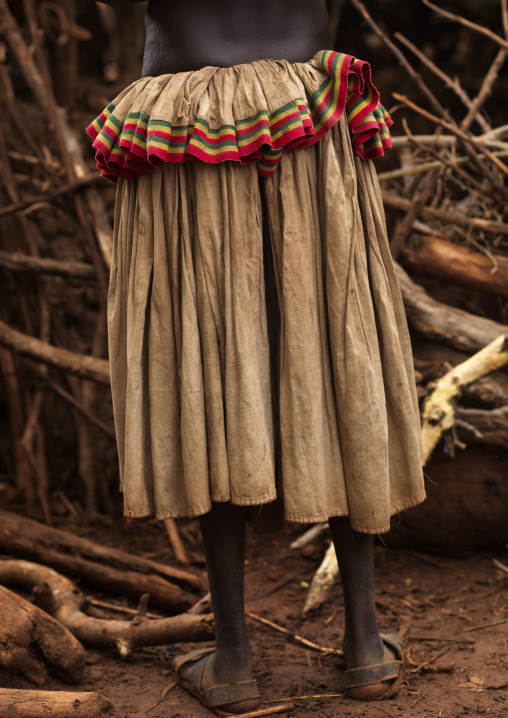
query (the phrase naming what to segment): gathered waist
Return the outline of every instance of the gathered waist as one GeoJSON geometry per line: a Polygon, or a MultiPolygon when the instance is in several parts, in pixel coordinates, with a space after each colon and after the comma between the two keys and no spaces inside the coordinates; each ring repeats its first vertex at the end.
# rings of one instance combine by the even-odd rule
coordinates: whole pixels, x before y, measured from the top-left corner
{"type": "Polygon", "coordinates": [[[207,67],[195,71],[142,78],[123,90],[87,129],[94,141],[97,165],[103,175],[114,182],[120,177],[130,179],[149,172],[161,162],[203,161],[210,163],[233,161],[243,163],[256,162],[261,175],[268,176],[274,173],[283,152],[307,147],[317,141],[346,113],[354,149],[363,160],[381,156],[392,145],[388,127],[393,123],[379,99],[379,94],[373,83],[369,63],[339,52],[321,50],[307,63],[290,63],[284,60],[260,60],[227,68],[207,67]]]}

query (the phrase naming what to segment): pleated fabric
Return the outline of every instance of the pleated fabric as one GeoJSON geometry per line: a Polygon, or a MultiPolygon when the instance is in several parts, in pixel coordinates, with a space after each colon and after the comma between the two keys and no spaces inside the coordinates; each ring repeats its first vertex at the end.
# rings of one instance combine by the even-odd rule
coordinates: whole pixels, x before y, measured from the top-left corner
{"type": "Polygon", "coordinates": [[[373,163],[360,160],[353,151],[345,116],[318,143],[283,155],[274,175],[261,179],[254,164],[163,163],[146,176],[119,180],[108,312],[113,401],[126,517],[137,518],[193,517],[209,511],[213,501],[258,507],[282,498],[285,519],[304,523],[328,520],[329,516],[349,515],[354,530],[377,534],[388,530],[390,516],[424,500],[420,422],[406,319],[388,245],[381,198],[373,163]]]}

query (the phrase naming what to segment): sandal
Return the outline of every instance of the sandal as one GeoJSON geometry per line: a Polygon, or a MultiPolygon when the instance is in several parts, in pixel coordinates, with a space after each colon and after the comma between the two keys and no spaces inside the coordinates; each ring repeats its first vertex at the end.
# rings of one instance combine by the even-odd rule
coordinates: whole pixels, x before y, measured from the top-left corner
{"type": "Polygon", "coordinates": [[[402,640],[397,634],[381,634],[381,638],[385,647],[395,654],[397,660],[389,660],[382,663],[369,666],[350,669],[345,671],[347,696],[355,700],[379,700],[394,697],[399,691],[403,675],[403,653],[402,640]],[[379,685],[382,690],[384,682],[394,681],[378,694],[373,693],[372,687],[379,685]],[[359,689],[366,687],[370,689],[363,692],[359,689]]]}
{"type": "Polygon", "coordinates": [[[235,681],[229,683],[204,687],[206,674],[210,674],[211,663],[209,659],[214,652],[215,648],[207,648],[193,651],[175,659],[173,663],[177,681],[181,686],[195,697],[205,706],[219,716],[229,716],[249,712],[257,709],[260,704],[260,695],[255,680],[243,681],[235,681]],[[190,669],[184,678],[181,674],[183,667],[190,669]]]}

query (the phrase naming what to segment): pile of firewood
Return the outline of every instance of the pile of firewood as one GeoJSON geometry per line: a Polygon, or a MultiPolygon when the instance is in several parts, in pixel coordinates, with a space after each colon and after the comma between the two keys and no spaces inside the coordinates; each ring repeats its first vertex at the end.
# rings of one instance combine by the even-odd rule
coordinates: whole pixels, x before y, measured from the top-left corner
{"type": "MultiPolygon", "coordinates": [[[[15,557],[0,559],[0,666],[12,673],[21,674],[39,688],[43,687],[50,674],[68,683],[80,683],[85,669],[85,646],[116,648],[124,659],[138,647],[213,640],[213,617],[205,612],[210,609],[209,600],[200,598],[207,588],[203,576],[141,558],[7,512],[0,511],[0,553],[15,557]],[[67,576],[85,580],[87,584],[139,600],[138,610],[98,601],[84,595],[67,576]],[[4,587],[13,585],[31,590],[33,602],[28,601],[4,587]],[[116,620],[104,617],[103,608],[127,614],[129,620],[116,620]],[[147,601],[173,616],[166,618],[147,613],[147,601]]],[[[51,707],[51,715],[65,717],[70,714],[90,718],[117,715],[109,701],[98,694],[0,690],[0,718],[37,718],[51,707]]]]}
{"type": "MultiPolygon", "coordinates": [[[[0,0],[0,87],[5,109],[0,118],[0,228],[0,366],[3,377],[2,398],[7,408],[13,447],[9,479],[0,481],[0,494],[7,501],[41,506],[46,524],[51,524],[55,494],[77,521],[110,510],[109,486],[117,476],[100,476],[101,466],[114,463],[114,436],[109,395],[109,367],[106,357],[105,307],[112,241],[111,217],[94,184],[104,181],[91,171],[64,111],[56,102],[45,52],[45,38],[35,0],[23,0],[15,17],[7,0],[0,0]],[[80,478],[80,501],[67,496],[53,459],[60,441],[77,448],[75,464],[80,478]],[[29,128],[29,115],[45,132],[34,133],[29,128]],[[25,93],[24,100],[15,91],[19,84],[25,93]]],[[[439,467],[441,477],[454,466],[468,475],[461,463],[466,445],[470,471],[489,468],[489,487],[469,491],[476,506],[480,495],[496,495],[496,502],[487,501],[484,523],[499,541],[508,541],[504,519],[508,505],[508,491],[501,468],[508,454],[508,383],[502,367],[508,359],[508,220],[507,215],[508,125],[493,127],[484,108],[508,55],[508,0],[499,0],[500,34],[422,0],[432,11],[455,27],[476,34],[498,51],[475,96],[468,95],[458,78],[449,76],[400,33],[391,39],[375,21],[360,0],[348,0],[370,30],[390,50],[414,86],[416,99],[395,93],[398,133],[393,142],[398,166],[379,175],[387,215],[391,248],[414,341],[415,367],[428,457],[439,443],[454,460],[444,465],[437,456],[428,467],[429,474],[439,467]],[[422,68],[464,105],[462,114],[451,113],[415,68],[422,68]],[[426,133],[412,133],[411,126],[415,117],[426,124],[426,133]]],[[[23,550],[17,554],[75,576],[73,567],[58,562],[54,544],[41,554],[23,550]]],[[[439,535],[438,519],[451,526],[445,504],[430,486],[436,500],[424,522],[439,535]]],[[[154,602],[168,590],[165,577],[155,573],[149,587],[139,581],[154,602]]],[[[71,555],[96,576],[105,576],[105,567],[86,552],[71,555]]],[[[336,574],[333,552],[329,552],[321,574],[327,586],[336,574]]],[[[40,585],[42,573],[24,566],[24,585],[40,585]]],[[[192,602],[180,583],[178,609],[186,610],[192,602]]],[[[338,22],[345,0],[330,0],[333,18],[338,22]]],[[[46,606],[61,614],[48,589],[46,606]]],[[[75,596],[70,611],[82,611],[82,598],[75,596]]],[[[69,593],[59,578],[49,574],[44,584],[55,582],[69,593]]],[[[410,532],[413,538],[419,534],[414,524],[410,532]]],[[[31,544],[45,547],[41,537],[31,544]]],[[[460,501],[450,501],[459,512],[460,501]]],[[[121,641],[113,630],[111,641],[121,641]]]]}

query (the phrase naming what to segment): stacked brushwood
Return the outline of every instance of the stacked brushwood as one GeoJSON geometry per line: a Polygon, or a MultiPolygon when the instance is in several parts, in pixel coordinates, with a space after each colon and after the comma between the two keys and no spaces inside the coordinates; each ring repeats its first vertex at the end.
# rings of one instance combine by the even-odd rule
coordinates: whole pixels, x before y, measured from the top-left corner
{"type": "MultiPolygon", "coordinates": [[[[414,343],[415,375],[422,408],[423,434],[427,452],[430,501],[407,515],[392,534],[392,542],[418,541],[452,549],[506,543],[508,428],[508,383],[505,368],[508,328],[508,220],[507,215],[508,125],[492,126],[484,107],[494,91],[508,53],[508,0],[498,0],[502,34],[422,0],[447,25],[491,44],[495,57],[476,94],[468,95],[458,78],[449,76],[400,33],[392,39],[378,26],[360,0],[348,0],[370,30],[391,51],[415,87],[411,97],[395,94],[397,129],[394,144],[397,167],[379,174],[391,246],[414,343]],[[462,114],[438,99],[433,83],[444,83],[449,95],[464,105],[462,114]]],[[[91,170],[65,112],[55,101],[38,4],[33,0],[15,4],[0,0],[0,85],[4,111],[0,116],[0,367],[3,378],[1,400],[6,406],[13,449],[7,479],[0,482],[0,494],[5,501],[41,509],[46,523],[51,525],[57,502],[78,521],[110,511],[116,474],[104,467],[116,465],[106,346],[106,295],[112,248],[111,214],[104,202],[108,190],[97,191],[100,178],[91,170]],[[71,469],[62,466],[61,446],[78,446],[71,469]],[[68,497],[66,480],[77,472],[79,491],[68,497]]],[[[70,14],[68,24],[72,42],[89,37],[70,14]]],[[[23,552],[15,554],[71,574],[69,568],[23,552]]],[[[329,554],[321,574],[328,585],[334,578],[333,554],[329,554]]],[[[330,1],[332,19],[339,20],[345,1],[330,1]]],[[[146,591],[156,597],[157,586],[146,591]]]]}
{"type": "MultiPolygon", "coordinates": [[[[388,48],[413,84],[417,99],[393,92],[396,105],[392,110],[400,130],[392,140],[399,167],[378,174],[387,215],[390,243],[413,341],[417,389],[421,407],[427,502],[394,519],[387,541],[391,545],[421,545],[448,551],[505,546],[508,540],[508,484],[506,480],[508,460],[508,189],[508,124],[492,126],[484,109],[508,56],[508,0],[497,3],[502,34],[422,0],[441,20],[492,43],[494,58],[474,97],[467,94],[459,78],[449,76],[400,32],[392,38],[380,27],[360,0],[349,0],[368,28],[388,48]],[[458,116],[438,99],[432,83],[444,83],[450,96],[459,99],[464,111],[458,116]],[[425,133],[410,130],[415,122],[426,127],[425,133]]],[[[321,609],[340,570],[331,544],[311,584],[303,612],[304,617],[321,609]]],[[[293,542],[292,547],[301,549],[328,531],[323,523],[293,542]]]]}

